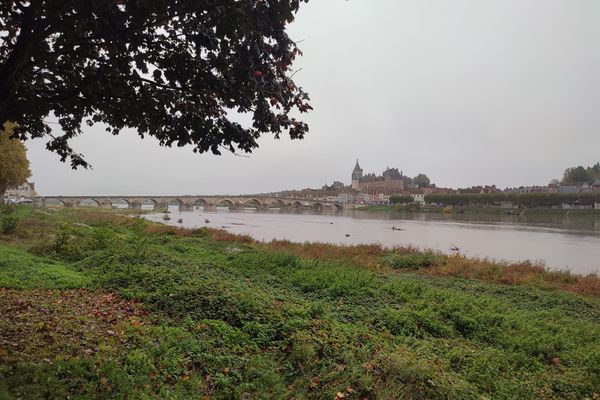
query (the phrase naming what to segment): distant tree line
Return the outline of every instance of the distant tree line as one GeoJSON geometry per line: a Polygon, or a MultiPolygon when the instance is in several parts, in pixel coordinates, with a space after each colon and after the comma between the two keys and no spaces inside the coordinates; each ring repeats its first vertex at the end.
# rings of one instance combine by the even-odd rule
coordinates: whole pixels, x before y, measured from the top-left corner
{"type": "Polygon", "coordinates": [[[585,183],[589,183],[594,181],[600,179],[600,161],[594,165],[586,167],[580,166],[576,167],[568,168],[564,171],[563,178],[561,183],[564,185],[581,185],[585,183]]]}
{"type": "Polygon", "coordinates": [[[412,178],[405,176],[403,177],[405,184],[415,184],[422,188],[435,187],[435,184],[432,184],[430,178],[426,175],[421,173],[412,178]]]}
{"type": "Polygon", "coordinates": [[[392,204],[406,204],[414,202],[414,200],[413,196],[407,195],[394,195],[390,196],[389,201],[392,204]]]}
{"type": "Polygon", "coordinates": [[[478,194],[472,193],[460,193],[444,194],[432,193],[425,196],[424,198],[427,203],[438,204],[444,206],[470,206],[487,207],[500,206],[502,202],[509,202],[516,207],[523,208],[545,207],[549,208],[566,204],[570,204],[586,206],[592,206],[596,203],[600,203],[600,191],[593,192],[571,193],[553,193],[541,192],[519,193],[509,193],[503,192],[478,194]]]}

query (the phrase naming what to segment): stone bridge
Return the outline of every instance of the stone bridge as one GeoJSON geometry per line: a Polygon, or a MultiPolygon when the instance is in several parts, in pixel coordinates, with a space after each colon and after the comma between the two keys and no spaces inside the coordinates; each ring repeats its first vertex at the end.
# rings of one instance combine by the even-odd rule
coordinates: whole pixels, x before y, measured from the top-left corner
{"type": "Polygon", "coordinates": [[[44,207],[50,204],[61,204],[66,207],[77,207],[87,204],[109,209],[117,204],[126,204],[128,209],[142,209],[143,205],[148,206],[157,211],[167,211],[169,206],[178,206],[180,211],[191,211],[196,207],[201,207],[205,210],[215,210],[219,207],[226,207],[230,209],[255,208],[260,210],[277,208],[284,209],[343,210],[345,206],[339,202],[324,201],[311,199],[304,199],[262,196],[199,196],[186,195],[182,196],[45,196],[37,198],[37,202],[44,207]]]}

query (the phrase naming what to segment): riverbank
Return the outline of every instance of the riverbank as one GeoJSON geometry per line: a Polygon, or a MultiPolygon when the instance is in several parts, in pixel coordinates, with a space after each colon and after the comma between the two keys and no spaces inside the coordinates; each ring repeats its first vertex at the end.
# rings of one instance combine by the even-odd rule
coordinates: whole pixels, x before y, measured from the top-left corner
{"type": "Polygon", "coordinates": [[[504,265],[404,248],[386,250],[378,246],[339,246],[276,241],[264,243],[218,230],[191,230],[152,224],[111,210],[38,210],[20,208],[13,227],[0,238],[0,397],[43,398],[252,398],[359,399],[594,398],[600,384],[600,287],[597,276],[586,277],[547,271],[534,265],[504,265]]]}
{"type": "Polygon", "coordinates": [[[600,218],[600,210],[596,209],[561,209],[539,208],[516,209],[498,208],[466,207],[419,207],[412,205],[407,206],[403,205],[367,205],[354,208],[359,211],[374,212],[402,212],[436,214],[442,214],[479,215],[485,216],[486,215],[498,216],[511,215],[515,216],[550,217],[565,217],[569,216],[576,217],[589,217],[600,218]]]}

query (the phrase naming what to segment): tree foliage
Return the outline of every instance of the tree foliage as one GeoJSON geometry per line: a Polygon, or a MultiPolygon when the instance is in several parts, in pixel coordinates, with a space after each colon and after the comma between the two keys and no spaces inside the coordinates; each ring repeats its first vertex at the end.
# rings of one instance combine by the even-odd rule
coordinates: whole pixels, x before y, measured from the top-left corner
{"type": "Polygon", "coordinates": [[[414,202],[414,200],[413,196],[407,195],[393,195],[391,196],[390,196],[389,200],[391,204],[405,204],[414,202]]]}
{"type": "Polygon", "coordinates": [[[68,141],[81,132],[82,124],[105,124],[110,133],[117,134],[125,127],[135,128],[141,137],[148,135],[156,137],[162,145],[193,146],[194,152],[220,154],[220,149],[249,152],[257,147],[257,140],[262,134],[271,133],[277,138],[286,131],[292,139],[301,139],[309,127],[293,115],[310,109],[308,95],[293,82],[291,66],[300,51],[285,30],[304,0],[125,0],[115,1],[9,0],[0,2],[0,23],[3,33],[0,37],[0,122],[13,121],[19,125],[12,134],[24,140],[36,137],[50,137],[47,148],[58,153],[62,161],[69,160],[74,168],[87,165],[83,157],[72,149],[68,141]],[[237,113],[252,115],[252,125],[245,127],[231,118],[237,113]],[[53,115],[62,131],[60,135],[54,135],[49,120],[53,115]]]}
{"type": "Polygon", "coordinates": [[[16,186],[25,182],[30,175],[29,162],[26,156],[26,149],[22,142],[17,139],[11,139],[10,137],[13,126],[10,124],[5,124],[3,130],[0,130],[0,203],[3,202],[3,197],[5,192],[8,187],[16,186]]]}
{"type": "Polygon", "coordinates": [[[581,166],[569,168],[564,171],[562,183],[565,185],[581,185],[585,183],[589,183],[595,180],[600,179],[600,161],[594,165],[586,167],[581,166]]]}
{"type": "Polygon", "coordinates": [[[431,182],[429,178],[424,174],[419,174],[413,178],[413,183],[418,185],[419,187],[423,187],[425,188],[430,186],[431,184],[431,182]]]}

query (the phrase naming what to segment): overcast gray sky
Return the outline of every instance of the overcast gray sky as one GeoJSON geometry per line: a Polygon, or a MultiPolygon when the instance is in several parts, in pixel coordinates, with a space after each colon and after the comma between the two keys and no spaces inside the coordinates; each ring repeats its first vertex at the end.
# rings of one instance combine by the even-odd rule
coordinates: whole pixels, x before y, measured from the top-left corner
{"type": "Polygon", "coordinates": [[[502,187],[547,183],[571,165],[591,165],[600,159],[600,0],[312,0],[302,8],[289,32],[305,53],[295,66],[302,69],[294,79],[310,93],[314,110],[306,118],[311,130],[303,141],[260,139],[261,148],[247,158],[193,154],[190,148],[161,148],[153,138],[140,139],[130,130],[114,138],[99,127],[85,128],[85,134],[72,143],[95,168],[73,171],[44,149],[44,141],[27,142],[34,180],[40,194],[228,194],[264,192],[292,188],[319,187],[336,179],[348,183],[357,156],[365,172],[380,172],[387,166],[400,168],[409,176],[424,172],[439,186],[463,187],[480,184],[496,184],[502,187]]]}

